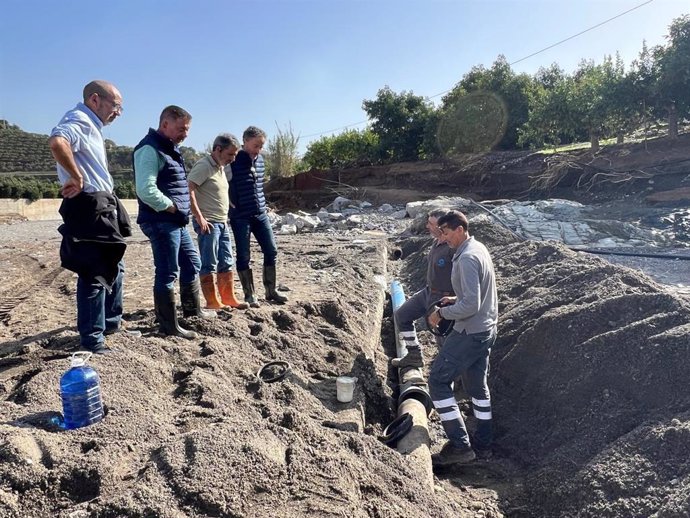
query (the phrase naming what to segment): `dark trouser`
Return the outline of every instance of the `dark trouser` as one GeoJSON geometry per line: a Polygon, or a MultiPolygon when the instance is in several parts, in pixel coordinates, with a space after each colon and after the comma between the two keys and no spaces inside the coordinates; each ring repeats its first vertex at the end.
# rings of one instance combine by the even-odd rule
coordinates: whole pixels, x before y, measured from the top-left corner
{"type": "MultiPolygon", "coordinates": [[[[418,319],[424,317],[430,305],[447,294],[431,291],[427,286],[425,288],[417,292],[404,302],[395,312],[394,317],[400,333],[408,333],[415,330],[414,322],[418,319]]],[[[438,346],[441,347],[447,337],[435,336],[436,341],[438,346]]]]}
{"type": "Polygon", "coordinates": [[[472,400],[474,414],[477,419],[477,430],[474,438],[476,447],[488,447],[492,439],[492,420],[489,389],[487,383],[490,350],[497,338],[494,330],[473,334],[459,333],[453,330],[446,340],[431,368],[429,379],[429,390],[434,406],[440,417],[447,436],[455,447],[469,447],[470,442],[466,427],[453,392],[453,381],[461,375],[467,382],[466,389],[472,400]]]}
{"type": "Polygon", "coordinates": [[[231,226],[235,240],[236,252],[236,266],[238,272],[248,270],[250,263],[250,234],[254,235],[263,253],[263,266],[276,266],[277,248],[274,236],[267,213],[264,213],[259,215],[246,218],[233,217],[230,221],[231,226]]]}
{"type": "Polygon", "coordinates": [[[155,270],[154,291],[163,292],[174,288],[175,281],[179,275],[181,284],[190,284],[195,282],[201,266],[199,255],[187,228],[174,223],[162,222],[140,224],[142,231],[150,240],[153,255],[155,270]]]}
{"type": "Polygon", "coordinates": [[[121,320],[123,308],[122,296],[123,292],[124,262],[120,261],[118,266],[119,272],[110,292],[99,282],[94,279],[78,276],[76,296],[77,300],[77,326],[80,337],[80,343],[83,348],[93,350],[103,346],[105,331],[113,331],[119,328],[121,320]]]}

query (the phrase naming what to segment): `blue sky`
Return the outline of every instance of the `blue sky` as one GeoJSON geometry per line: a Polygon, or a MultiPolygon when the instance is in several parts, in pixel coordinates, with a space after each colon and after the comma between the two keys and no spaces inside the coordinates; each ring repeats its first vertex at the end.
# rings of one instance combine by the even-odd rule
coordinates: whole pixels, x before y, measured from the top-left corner
{"type": "MultiPolygon", "coordinates": [[[[301,138],[301,151],[322,133],[366,120],[361,101],[375,98],[378,90],[388,84],[396,93],[405,90],[430,98],[453,87],[473,65],[490,66],[500,53],[513,62],[647,1],[643,0],[479,0],[298,0],[264,1],[201,0],[189,1],[124,0],[111,2],[3,0],[0,22],[0,117],[31,132],[47,134],[65,112],[80,100],[82,86],[92,79],[112,80],[123,93],[125,112],[104,133],[119,144],[134,146],[155,124],[164,105],[178,104],[193,114],[191,132],[185,144],[202,150],[220,131],[240,135],[248,125],[260,126],[271,136],[290,125],[301,138]]],[[[662,43],[672,20],[690,11],[688,0],[655,0],[601,27],[515,65],[514,71],[531,73],[554,62],[571,72],[583,58],[601,61],[605,55],[620,52],[627,65],[636,57],[645,38],[650,46],[662,43]]]]}

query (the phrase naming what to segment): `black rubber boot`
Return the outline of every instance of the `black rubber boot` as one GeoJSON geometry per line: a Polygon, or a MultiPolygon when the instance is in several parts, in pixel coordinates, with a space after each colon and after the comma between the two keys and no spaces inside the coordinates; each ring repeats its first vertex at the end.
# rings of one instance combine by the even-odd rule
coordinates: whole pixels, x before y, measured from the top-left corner
{"type": "Polygon", "coordinates": [[[254,288],[253,274],[251,269],[246,269],[248,270],[238,271],[238,275],[240,279],[244,294],[244,300],[252,307],[259,307],[258,301],[257,301],[254,288]]]}
{"type": "Polygon", "coordinates": [[[274,264],[273,266],[264,266],[263,271],[263,280],[267,301],[273,301],[280,304],[285,304],[288,299],[276,291],[276,268],[274,264]]]}
{"type": "Polygon", "coordinates": [[[216,312],[202,309],[200,297],[200,283],[197,277],[192,283],[186,284],[180,284],[180,294],[183,312],[183,317],[198,317],[206,319],[211,319],[217,317],[216,312]]]}
{"type": "Polygon", "coordinates": [[[162,334],[169,336],[179,336],[188,339],[193,339],[197,338],[197,333],[193,331],[185,329],[179,326],[176,310],[175,301],[175,295],[174,288],[166,291],[154,291],[154,304],[155,312],[159,325],[159,329],[162,334]]]}

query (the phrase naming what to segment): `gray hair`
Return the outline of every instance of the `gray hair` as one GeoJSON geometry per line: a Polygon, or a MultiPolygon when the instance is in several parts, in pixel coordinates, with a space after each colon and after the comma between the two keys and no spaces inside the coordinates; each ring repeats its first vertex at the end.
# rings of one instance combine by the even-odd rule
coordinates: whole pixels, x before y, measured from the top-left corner
{"type": "Polygon", "coordinates": [[[242,137],[244,142],[252,138],[259,137],[266,139],[267,137],[266,133],[261,129],[255,126],[249,126],[244,132],[242,137]]]}
{"type": "Polygon", "coordinates": [[[212,147],[212,151],[219,147],[221,151],[231,147],[238,149],[242,146],[239,141],[233,134],[228,133],[224,133],[217,136],[214,141],[212,147]]]}

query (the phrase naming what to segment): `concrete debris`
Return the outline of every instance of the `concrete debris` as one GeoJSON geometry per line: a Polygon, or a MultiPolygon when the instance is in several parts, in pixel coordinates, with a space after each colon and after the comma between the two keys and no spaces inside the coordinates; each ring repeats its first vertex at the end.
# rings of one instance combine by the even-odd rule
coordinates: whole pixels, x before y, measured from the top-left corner
{"type": "Polygon", "coordinates": [[[579,203],[567,200],[554,199],[532,202],[523,202],[513,201],[495,208],[492,212],[512,230],[527,239],[541,241],[558,241],[570,246],[617,247],[624,247],[655,244],[658,240],[657,235],[652,231],[622,221],[587,219],[587,213],[589,208],[579,203]]]}
{"type": "Polygon", "coordinates": [[[527,240],[560,242],[572,247],[585,248],[658,247],[690,240],[690,214],[688,210],[667,215],[665,219],[659,218],[658,225],[643,225],[622,221],[597,214],[596,208],[568,200],[556,199],[524,202],[509,200],[499,200],[483,204],[484,210],[473,201],[460,197],[439,197],[431,200],[410,202],[403,207],[386,203],[377,207],[368,202],[355,201],[339,196],[329,205],[312,214],[302,211],[288,213],[282,216],[271,213],[271,222],[277,234],[320,232],[343,234],[355,234],[363,232],[380,232],[389,235],[406,234],[425,234],[426,217],[429,212],[438,209],[457,209],[466,213],[470,218],[491,218],[527,240]]]}

